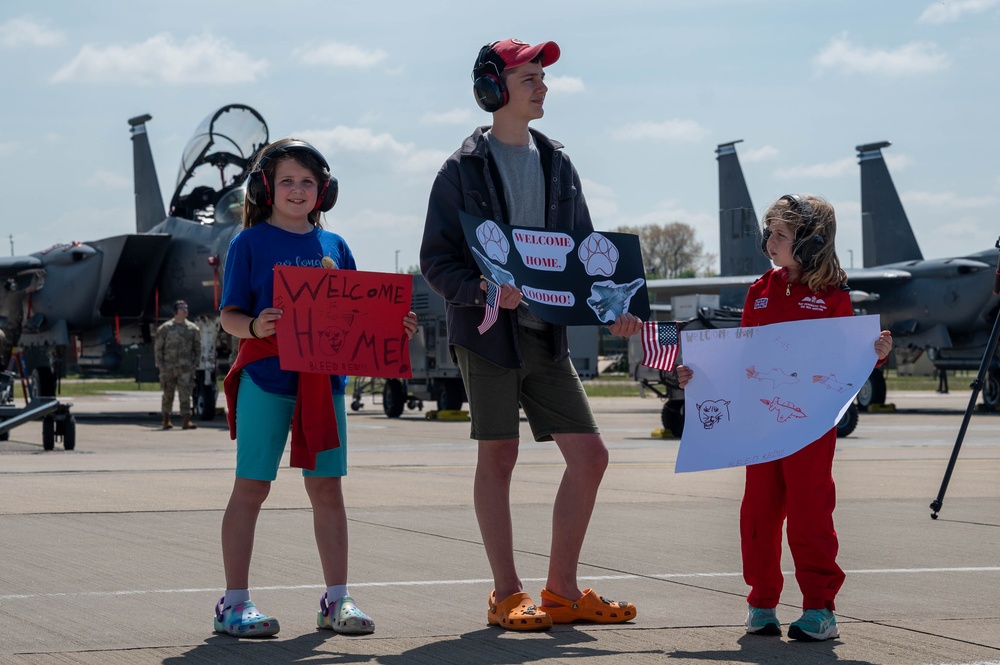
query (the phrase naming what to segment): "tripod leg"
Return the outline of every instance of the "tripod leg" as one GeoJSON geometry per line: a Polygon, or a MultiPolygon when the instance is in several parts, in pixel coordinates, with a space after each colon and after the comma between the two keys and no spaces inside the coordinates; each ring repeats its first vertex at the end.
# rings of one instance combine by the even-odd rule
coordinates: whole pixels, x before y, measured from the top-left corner
{"type": "MultiPolygon", "coordinates": [[[[966,431],[978,397],[991,366],[1000,335],[1000,311],[998,313],[987,348],[984,354],[978,374],[972,385],[973,390],[940,488],[937,496],[930,504],[932,520],[937,518],[943,503],[944,497],[962,445],[966,431]]],[[[1000,256],[998,256],[997,276],[994,283],[994,294],[1000,293],[1000,256]]],[[[1000,238],[995,246],[1000,250],[1000,238]]]]}

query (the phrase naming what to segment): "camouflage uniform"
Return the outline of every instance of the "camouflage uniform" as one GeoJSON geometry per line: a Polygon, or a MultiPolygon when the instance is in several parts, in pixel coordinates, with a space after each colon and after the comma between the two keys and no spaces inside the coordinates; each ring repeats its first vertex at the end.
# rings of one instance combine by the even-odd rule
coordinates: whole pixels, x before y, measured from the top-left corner
{"type": "Polygon", "coordinates": [[[159,370],[160,382],[163,390],[162,410],[165,415],[169,415],[172,408],[175,388],[178,392],[181,414],[187,421],[191,414],[191,398],[194,386],[195,370],[201,358],[201,336],[199,327],[188,320],[178,323],[171,319],[157,329],[154,348],[156,365],[159,370]]]}

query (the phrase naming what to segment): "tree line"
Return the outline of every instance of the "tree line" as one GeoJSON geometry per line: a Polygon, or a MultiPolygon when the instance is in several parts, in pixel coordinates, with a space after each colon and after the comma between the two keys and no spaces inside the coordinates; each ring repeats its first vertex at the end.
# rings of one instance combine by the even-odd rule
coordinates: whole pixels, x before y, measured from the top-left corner
{"type": "Polygon", "coordinates": [[[639,226],[621,226],[613,230],[617,232],[635,234],[639,239],[647,279],[664,278],[680,278],[713,275],[712,266],[717,256],[704,251],[703,243],[697,240],[695,229],[691,225],[679,222],[675,222],[662,225],[654,224],[639,226]]]}

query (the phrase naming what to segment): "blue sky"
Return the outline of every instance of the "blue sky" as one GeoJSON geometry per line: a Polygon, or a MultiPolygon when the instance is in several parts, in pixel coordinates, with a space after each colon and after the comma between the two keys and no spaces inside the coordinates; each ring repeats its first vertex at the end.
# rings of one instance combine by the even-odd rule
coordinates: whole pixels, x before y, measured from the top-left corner
{"type": "Polygon", "coordinates": [[[177,0],[147,3],[55,1],[5,4],[0,11],[0,174],[6,186],[0,254],[26,254],[59,243],[134,232],[130,118],[147,112],[154,117],[147,125],[164,197],[172,193],[183,146],[203,118],[226,103],[250,104],[268,121],[272,140],[294,134],[322,149],[340,183],[341,196],[325,225],[347,238],[362,269],[390,271],[416,265],[428,193],[438,167],[476,125],[490,122],[472,99],[470,69],[481,45],[512,36],[531,43],[551,39],[560,45],[563,57],[546,71],[550,88],[539,130],[564,143],[579,171],[597,228],[680,221],[692,224],[708,250],[718,253],[717,144],[743,138],[737,149],[758,214],[784,192],[810,192],[825,196],[836,206],[840,227],[838,247],[844,265],[861,266],[860,184],[854,146],[888,139],[887,160],[925,258],[961,255],[992,246],[1000,233],[1000,131],[1000,0],[618,0],[613,3],[511,0],[491,5],[461,1],[341,1],[281,3],[177,0]]]}

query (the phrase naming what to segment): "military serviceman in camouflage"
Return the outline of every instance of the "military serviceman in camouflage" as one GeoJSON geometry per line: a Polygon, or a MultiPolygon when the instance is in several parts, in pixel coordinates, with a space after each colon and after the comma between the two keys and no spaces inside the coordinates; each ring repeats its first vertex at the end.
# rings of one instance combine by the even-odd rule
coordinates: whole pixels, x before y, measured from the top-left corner
{"type": "Polygon", "coordinates": [[[174,318],[161,325],[156,332],[155,341],[155,362],[159,372],[161,386],[163,390],[162,405],[163,418],[162,429],[167,430],[173,428],[170,419],[175,389],[177,389],[184,429],[194,429],[198,427],[192,422],[191,399],[194,385],[195,371],[201,356],[201,335],[198,326],[187,320],[188,306],[184,300],[178,300],[173,304],[174,318]]]}

